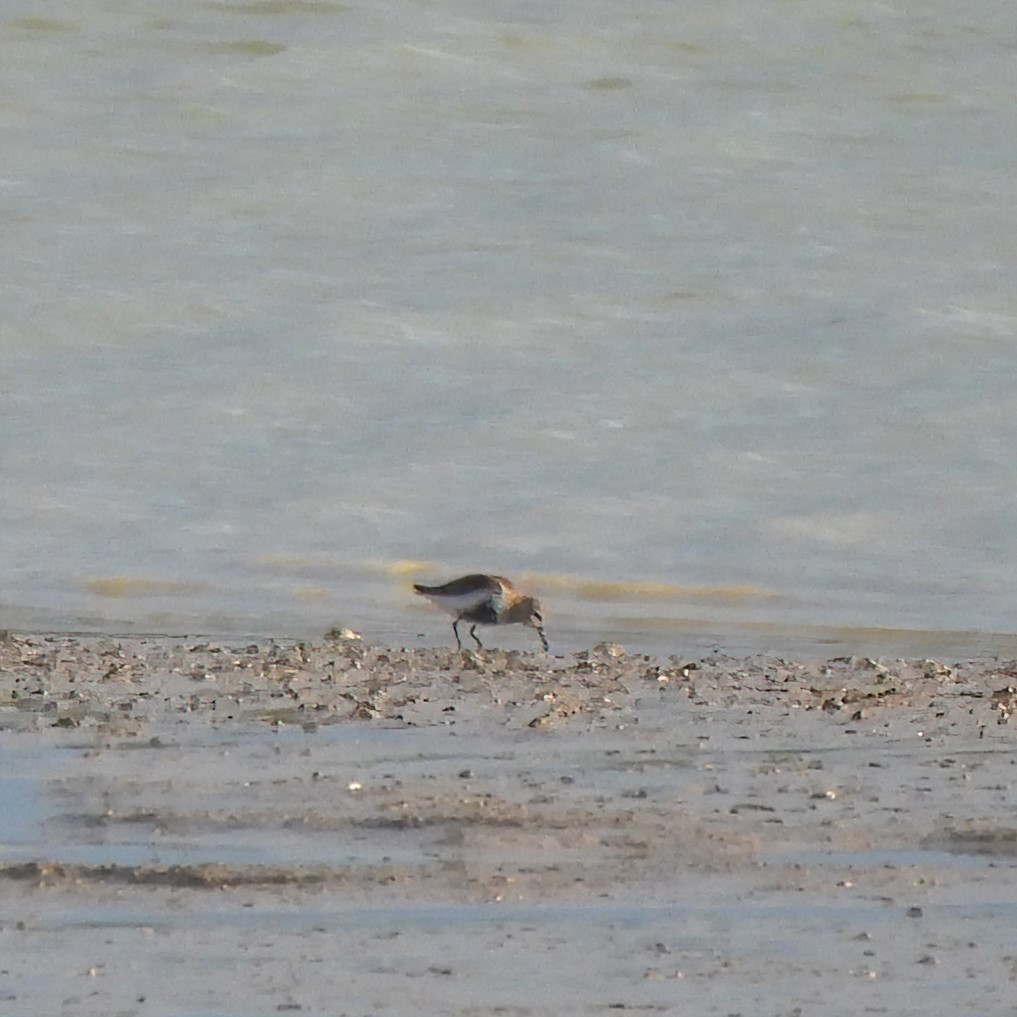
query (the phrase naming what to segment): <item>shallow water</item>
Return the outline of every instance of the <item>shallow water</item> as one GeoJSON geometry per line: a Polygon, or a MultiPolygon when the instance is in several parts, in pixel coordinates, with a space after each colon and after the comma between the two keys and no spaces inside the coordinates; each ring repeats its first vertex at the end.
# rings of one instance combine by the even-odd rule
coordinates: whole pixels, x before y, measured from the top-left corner
{"type": "MultiPolygon", "coordinates": [[[[446,642],[446,620],[414,602],[407,584],[479,568],[524,578],[549,601],[562,649],[610,634],[648,649],[712,638],[778,646],[813,628],[1009,633],[1017,612],[1013,376],[1017,322],[1012,19],[1008,5],[783,3],[635,4],[496,4],[181,3],[11,8],[0,18],[4,300],[0,464],[0,601],[5,625],[302,633],[340,622],[384,641],[446,642]]],[[[970,638],[986,652],[1000,652],[1001,639],[970,638]]]]}
{"type": "Polygon", "coordinates": [[[601,652],[567,660],[545,656],[367,649],[355,643],[224,645],[202,641],[49,637],[0,641],[0,817],[0,932],[5,974],[0,997],[11,1012],[150,1015],[308,1013],[405,1014],[481,1013],[559,1015],[635,1009],[662,1013],[889,1014],[1003,1013],[1012,998],[1014,850],[1010,665],[937,666],[853,659],[808,665],[765,658],[683,667],[601,652]]]}

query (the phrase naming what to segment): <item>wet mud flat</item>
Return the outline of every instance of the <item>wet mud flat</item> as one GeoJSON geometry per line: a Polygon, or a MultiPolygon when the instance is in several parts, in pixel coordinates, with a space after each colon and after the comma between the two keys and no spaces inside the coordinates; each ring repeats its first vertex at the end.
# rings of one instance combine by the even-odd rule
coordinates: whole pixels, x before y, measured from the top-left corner
{"type": "Polygon", "coordinates": [[[1012,1014],[1017,993],[1017,825],[1013,710],[1017,702],[1017,664],[1001,661],[890,660],[859,657],[810,662],[758,657],[647,658],[609,645],[569,657],[498,651],[403,650],[336,638],[313,644],[8,634],[0,644],[0,1001],[4,1012],[30,1014],[586,1014],[622,1012],[696,1014],[1012,1014]]]}

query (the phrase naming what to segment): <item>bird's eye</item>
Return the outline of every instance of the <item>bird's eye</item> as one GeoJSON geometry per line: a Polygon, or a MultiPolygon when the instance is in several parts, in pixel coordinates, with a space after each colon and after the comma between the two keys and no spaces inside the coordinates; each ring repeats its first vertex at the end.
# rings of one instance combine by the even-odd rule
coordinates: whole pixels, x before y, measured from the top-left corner
{"type": "Polygon", "coordinates": [[[533,617],[538,623],[543,624],[543,618],[540,612],[534,611],[533,613],[533,617]]]}

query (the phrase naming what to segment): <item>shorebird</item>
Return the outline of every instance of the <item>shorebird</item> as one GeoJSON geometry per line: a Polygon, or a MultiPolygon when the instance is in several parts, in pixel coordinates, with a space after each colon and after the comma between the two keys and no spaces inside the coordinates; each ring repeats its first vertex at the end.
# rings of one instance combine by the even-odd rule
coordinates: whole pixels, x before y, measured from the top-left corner
{"type": "Polygon", "coordinates": [[[470,622],[470,634],[480,648],[484,647],[476,633],[476,625],[493,625],[521,623],[535,628],[546,652],[549,646],[543,627],[543,620],[539,603],[535,598],[522,595],[506,578],[483,574],[470,574],[438,586],[413,585],[415,592],[429,599],[437,606],[454,616],[453,628],[458,648],[462,649],[458,628],[459,621],[470,622]]]}

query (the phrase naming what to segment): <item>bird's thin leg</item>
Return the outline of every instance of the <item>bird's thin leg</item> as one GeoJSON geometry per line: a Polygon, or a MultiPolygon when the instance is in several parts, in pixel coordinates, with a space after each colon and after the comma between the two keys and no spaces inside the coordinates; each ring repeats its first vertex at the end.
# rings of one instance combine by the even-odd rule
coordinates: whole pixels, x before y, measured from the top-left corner
{"type": "Polygon", "coordinates": [[[540,638],[544,649],[546,653],[549,649],[549,644],[545,632],[543,628],[538,626],[536,630],[540,638]]]}
{"type": "Polygon", "coordinates": [[[472,625],[470,629],[470,634],[477,644],[479,648],[483,649],[483,645],[480,640],[476,633],[476,625],[472,625]]]}
{"type": "Polygon", "coordinates": [[[462,648],[461,640],[458,631],[458,624],[461,619],[457,618],[453,623],[453,629],[454,633],[457,643],[457,647],[460,651],[462,648]]]}

